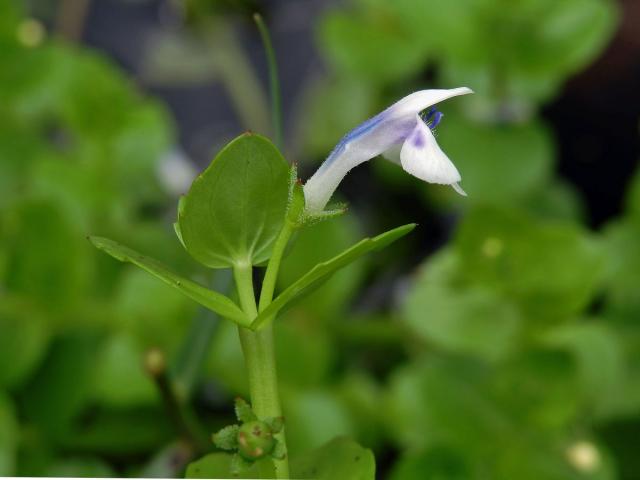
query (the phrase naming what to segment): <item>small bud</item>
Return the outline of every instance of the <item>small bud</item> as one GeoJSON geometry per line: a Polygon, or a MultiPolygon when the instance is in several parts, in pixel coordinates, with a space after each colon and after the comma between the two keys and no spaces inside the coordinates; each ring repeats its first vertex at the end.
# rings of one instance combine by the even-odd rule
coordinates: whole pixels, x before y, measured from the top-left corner
{"type": "Polygon", "coordinates": [[[273,433],[269,427],[265,422],[257,421],[253,421],[242,424],[237,435],[238,450],[240,455],[247,460],[254,461],[272,453],[276,444],[273,433]]]}
{"type": "Polygon", "coordinates": [[[166,368],[166,361],[164,353],[160,349],[156,348],[152,348],[146,352],[144,360],[144,364],[147,371],[151,376],[156,377],[160,376],[165,372],[166,368]]]}

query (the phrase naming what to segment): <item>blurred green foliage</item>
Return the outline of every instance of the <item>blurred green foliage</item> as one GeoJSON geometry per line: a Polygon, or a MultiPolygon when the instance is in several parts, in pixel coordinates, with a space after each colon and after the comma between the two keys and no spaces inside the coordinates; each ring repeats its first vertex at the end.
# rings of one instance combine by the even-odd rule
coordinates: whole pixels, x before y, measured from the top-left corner
{"type": "Polygon", "coordinates": [[[162,105],[147,98],[109,62],[92,52],[33,34],[33,21],[23,19],[11,2],[1,2],[0,55],[4,66],[0,73],[0,267],[0,388],[3,392],[0,407],[0,471],[1,475],[115,475],[107,460],[128,459],[161,447],[172,435],[157,394],[142,365],[143,353],[153,345],[175,352],[195,310],[193,305],[169,288],[136,271],[118,266],[93,249],[84,237],[93,232],[127,238],[133,244],[169,259],[184,271],[192,271],[169,226],[146,213],[166,209],[168,198],[157,178],[158,161],[175,143],[171,119],[162,105]]]}
{"type": "MultiPolygon", "coordinates": [[[[441,105],[445,114],[437,139],[462,172],[466,200],[399,174],[397,167],[374,159],[375,181],[459,219],[451,240],[399,282],[393,276],[410,257],[400,244],[390,254],[351,265],[285,313],[275,327],[278,361],[290,454],[304,465],[319,461],[304,455],[340,435],[348,435],[376,454],[380,474],[394,480],[433,479],[634,479],[640,477],[640,461],[629,445],[637,443],[640,420],[640,242],[640,173],[629,184],[625,213],[595,233],[584,227],[584,208],[577,192],[555,174],[556,139],[538,114],[539,107],[558,93],[568,76],[586,67],[604,47],[616,25],[616,5],[607,0],[396,0],[351,0],[318,19],[317,40],[330,72],[307,85],[293,148],[309,157],[322,158],[346,131],[409,91],[428,86],[471,86],[477,95],[441,105]]],[[[23,18],[4,1],[0,13],[0,328],[0,475],[174,475],[170,462],[182,451],[154,384],[141,365],[146,350],[157,346],[176,359],[190,324],[204,325],[193,304],[155,279],[99,254],[83,238],[90,233],[117,238],[174,266],[182,275],[200,276],[172,232],[175,200],[163,191],[155,175],[158,161],[176,142],[170,115],[101,56],[57,40],[25,42],[23,18]]],[[[225,321],[208,332],[214,337],[195,393],[200,421],[212,432],[232,419],[231,397],[248,393],[236,327],[225,321]]],[[[285,288],[315,265],[362,239],[381,220],[370,210],[359,218],[354,212],[302,231],[284,262],[279,288],[285,288]]],[[[219,6],[202,2],[205,16],[219,6]]]]}

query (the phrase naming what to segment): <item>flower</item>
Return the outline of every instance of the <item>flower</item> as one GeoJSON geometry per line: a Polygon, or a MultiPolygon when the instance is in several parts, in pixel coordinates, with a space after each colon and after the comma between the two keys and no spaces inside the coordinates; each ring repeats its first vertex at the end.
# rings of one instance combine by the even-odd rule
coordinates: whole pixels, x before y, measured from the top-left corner
{"type": "Polygon", "coordinates": [[[438,145],[432,131],[440,122],[443,115],[432,106],[437,103],[455,96],[473,93],[470,88],[463,87],[452,89],[437,89],[417,91],[403,98],[382,112],[366,121],[345,135],[320,167],[304,186],[304,192],[307,212],[318,212],[322,211],[342,179],[352,168],[381,154],[386,158],[400,164],[405,171],[418,178],[430,183],[450,185],[461,195],[466,195],[459,184],[461,177],[457,169],[438,145]]]}

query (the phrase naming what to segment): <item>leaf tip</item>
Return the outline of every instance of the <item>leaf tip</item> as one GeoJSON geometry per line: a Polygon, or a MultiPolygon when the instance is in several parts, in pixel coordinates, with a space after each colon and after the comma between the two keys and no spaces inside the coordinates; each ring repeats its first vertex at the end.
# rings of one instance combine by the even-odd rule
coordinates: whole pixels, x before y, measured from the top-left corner
{"type": "Polygon", "coordinates": [[[88,235],[87,234],[86,239],[97,248],[101,248],[103,241],[102,243],[103,238],[101,237],[96,236],[92,235],[88,235]]]}

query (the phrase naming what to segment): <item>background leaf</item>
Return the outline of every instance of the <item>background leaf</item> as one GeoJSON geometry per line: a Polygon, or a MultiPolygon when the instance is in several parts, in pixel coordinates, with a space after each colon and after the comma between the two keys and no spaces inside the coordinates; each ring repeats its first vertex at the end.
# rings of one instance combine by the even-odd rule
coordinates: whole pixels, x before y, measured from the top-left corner
{"type": "Polygon", "coordinates": [[[260,476],[261,468],[268,468],[270,460],[254,463],[248,470],[235,474],[231,471],[232,454],[217,452],[211,453],[188,465],[185,478],[204,479],[210,479],[241,478],[245,479],[262,478],[274,478],[272,477],[264,477],[260,476]]]}
{"type": "MultiPolygon", "coordinates": [[[[515,307],[490,290],[478,287],[457,290],[422,280],[415,285],[410,294],[405,305],[403,317],[412,331],[425,341],[455,352],[474,354],[489,360],[502,358],[511,351],[516,350],[522,321],[518,311],[515,307]]],[[[429,277],[429,270],[425,268],[425,277],[429,277]]]]}
{"type": "Polygon", "coordinates": [[[604,257],[600,243],[571,223],[532,221],[515,211],[504,209],[478,208],[470,213],[460,227],[455,240],[455,249],[459,254],[464,277],[498,290],[508,295],[519,303],[527,314],[534,318],[551,320],[563,318],[584,308],[594,291],[602,282],[604,257]]]}
{"type": "Polygon", "coordinates": [[[375,476],[375,461],[371,451],[362,447],[352,440],[345,437],[339,437],[305,456],[293,460],[291,467],[293,478],[311,478],[319,480],[327,480],[339,478],[346,480],[373,480],[375,476]]]}
{"type": "Polygon", "coordinates": [[[18,447],[17,438],[19,427],[14,407],[10,399],[2,393],[0,393],[0,475],[7,476],[11,476],[16,474],[16,456],[18,447]]]}

